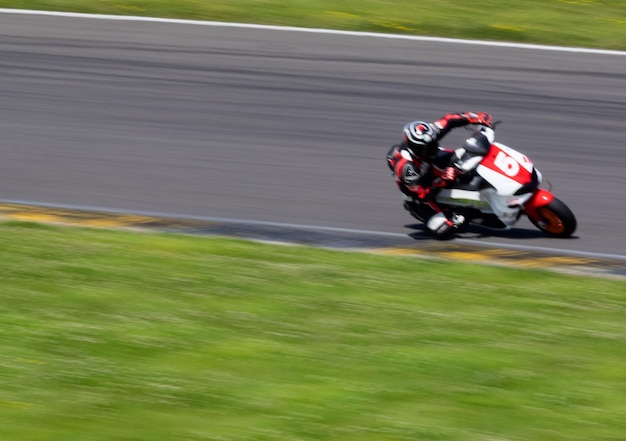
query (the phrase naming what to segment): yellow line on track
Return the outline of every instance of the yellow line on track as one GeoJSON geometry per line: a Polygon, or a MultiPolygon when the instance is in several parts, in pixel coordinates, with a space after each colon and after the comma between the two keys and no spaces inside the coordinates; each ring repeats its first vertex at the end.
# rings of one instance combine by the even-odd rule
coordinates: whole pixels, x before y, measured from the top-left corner
{"type": "MultiPolygon", "coordinates": [[[[385,247],[367,247],[368,251],[380,254],[402,256],[415,256],[439,258],[468,262],[502,264],[515,267],[571,270],[599,274],[613,274],[623,277],[625,272],[623,262],[572,256],[555,256],[539,252],[494,248],[485,248],[452,242],[429,242],[415,246],[385,247]]],[[[34,206],[11,203],[0,203],[0,219],[31,222],[72,225],[100,228],[166,229],[170,231],[198,231],[213,232],[223,224],[198,220],[186,220],[104,212],[34,206]]]]}

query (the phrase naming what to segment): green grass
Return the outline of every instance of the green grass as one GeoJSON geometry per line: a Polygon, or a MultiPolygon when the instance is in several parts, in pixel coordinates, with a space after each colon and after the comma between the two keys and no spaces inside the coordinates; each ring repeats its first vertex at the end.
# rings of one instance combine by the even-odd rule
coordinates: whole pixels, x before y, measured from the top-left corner
{"type": "MultiPolygon", "coordinates": [[[[566,441],[618,441],[626,434],[626,320],[626,282],[558,275],[553,273],[249,243],[233,240],[50,227],[33,224],[0,223],[0,439],[12,441],[184,440],[255,441],[283,440],[566,441]]],[[[158,1],[0,0],[0,7],[189,18],[610,48],[626,50],[626,3],[622,1],[455,1],[196,0],[158,1]]]]}
{"type": "Polygon", "coordinates": [[[626,282],[466,264],[262,244],[227,239],[57,227],[15,222],[0,224],[0,348],[0,439],[13,441],[184,440],[246,441],[250,440],[371,441],[401,440],[448,441],[528,440],[539,441],[621,441],[626,431],[626,320],[626,282]]]}
{"type": "Polygon", "coordinates": [[[108,0],[0,0],[0,7],[83,12],[92,13],[138,15],[224,21],[230,21],[365,31],[400,33],[474,39],[482,39],[603,48],[626,50],[626,3],[622,0],[520,0],[513,2],[490,0],[364,0],[108,0]]]}

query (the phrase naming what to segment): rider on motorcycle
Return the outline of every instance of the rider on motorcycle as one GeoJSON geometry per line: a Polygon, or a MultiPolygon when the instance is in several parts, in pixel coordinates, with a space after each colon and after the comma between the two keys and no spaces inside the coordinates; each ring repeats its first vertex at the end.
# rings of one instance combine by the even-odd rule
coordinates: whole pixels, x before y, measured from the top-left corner
{"type": "Polygon", "coordinates": [[[465,220],[461,217],[449,219],[436,203],[435,198],[439,190],[452,184],[459,178],[470,175],[488,151],[490,144],[486,137],[476,134],[467,139],[463,147],[453,151],[441,149],[438,142],[453,128],[474,124],[492,127],[493,123],[491,115],[483,112],[465,112],[463,113],[450,113],[431,123],[416,121],[406,124],[403,129],[404,137],[401,144],[392,146],[388,152],[386,157],[389,168],[393,171],[397,184],[406,197],[405,208],[411,210],[415,200],[425,203],[428,208],[422,212],[427,227],[437,237],[442,239],[450,237],[465,220]]]}

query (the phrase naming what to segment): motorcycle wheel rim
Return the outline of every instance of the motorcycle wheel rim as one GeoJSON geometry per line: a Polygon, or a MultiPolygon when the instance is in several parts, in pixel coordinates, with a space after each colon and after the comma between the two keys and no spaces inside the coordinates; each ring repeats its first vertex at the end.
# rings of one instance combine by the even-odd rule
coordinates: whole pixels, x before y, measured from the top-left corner
{"type": "Polygon", "coordinates": [[[543,230],[552,234],[561,234],[565,230],[565,226],[562,220],[558,215],[548,208],[542,207],[537,210],[539,220],[538,224],[540,225],[543,230]]]}

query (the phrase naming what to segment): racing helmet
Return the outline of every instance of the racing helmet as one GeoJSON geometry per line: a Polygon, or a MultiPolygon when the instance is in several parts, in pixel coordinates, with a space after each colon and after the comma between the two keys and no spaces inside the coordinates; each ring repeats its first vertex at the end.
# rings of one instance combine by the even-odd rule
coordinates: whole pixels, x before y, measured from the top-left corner
{"type": "Polygon", "coordinates": [[[437,139],[436,141],[437,132],[432,124],[422,121],[416,121],[405,124],[403,131],[404,138],[407,148],[412,155],[418,158],[426,158],[435,153],[437,146],[437,139]]]}

